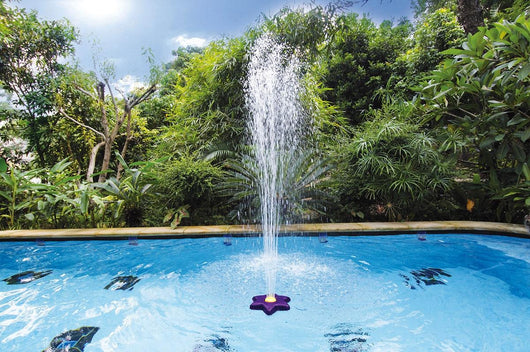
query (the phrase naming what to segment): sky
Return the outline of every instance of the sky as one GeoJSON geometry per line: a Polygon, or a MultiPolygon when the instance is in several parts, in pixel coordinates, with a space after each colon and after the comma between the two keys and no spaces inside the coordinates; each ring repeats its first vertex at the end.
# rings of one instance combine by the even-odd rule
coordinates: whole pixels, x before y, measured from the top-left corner
{"type": "MultiPolygon", "coordinates": [[[[309,2],[302,0],[20,0],[10,3],[14,6],[36,10],[40,19],[53,20],[67,19],[80,31],[80,42],[76,48],[76,56],[83,70],[89,71],[94,69],[93,59],[95,55],[101,60],[108,60],[114,64],[117,78],[126,90],[128,85],[132,88],[136,83],[146,79],[149,68],[146,56],[142,54],[146,49],[151,50],[159,64],[171,61],[172,51],[181,46],[205,46],[208,42],[228,37],[236,37],[241,35],[249,28],[257,24],[261,15],[272,16],[285,6],[295,8],[309,2]]],[[[412,20],[412,12],[409,0],[368,0],[366,5],[355,4],[349,11],[365,14],[377,23],[387,19],[397,20],[404,16],[412,20]]],[[[328,1],[316,1],[323,4],[328,1]]]]}

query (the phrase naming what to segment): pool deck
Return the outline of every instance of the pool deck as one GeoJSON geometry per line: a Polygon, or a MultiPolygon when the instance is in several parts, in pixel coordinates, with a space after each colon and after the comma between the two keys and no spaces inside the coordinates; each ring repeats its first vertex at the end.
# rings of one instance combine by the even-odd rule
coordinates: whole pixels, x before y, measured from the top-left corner
{"type": "MultiPolygon", "coordinates": [[[[331,235],[382,235],[426,232],[427,233],[471,233],[494,234],[530,238],[530,233],[523,225],[489,222],[457,221],[430,221],[426,222],[377,222],[343,223],[301,224],[281,226],[281,233],[303,233],[307,235],[317,235],[322,232],[331,235]]],[[[184,226],[173,229],[166,227],[105,228],[75,229],[17,230],[0,231],[0,241],[35,240],[45,239],[50,240],[85,239],[121,239],[130,237],[143,238],[152,238],[181,237],[185,238],[196,237],[214,237],[229,234],[235,236],[258,235],[261,227],[254,225],[216,225],[214,226],[184,226]]]]}

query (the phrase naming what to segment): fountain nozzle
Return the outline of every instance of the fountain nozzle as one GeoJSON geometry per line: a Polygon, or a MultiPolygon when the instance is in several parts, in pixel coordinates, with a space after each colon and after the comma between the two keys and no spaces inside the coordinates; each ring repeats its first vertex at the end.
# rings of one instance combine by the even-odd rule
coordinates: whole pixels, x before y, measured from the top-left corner
{"type": "Polygon", "coordinates": [[[267,295],[267,296],[264,301],[268,303],[275,303],[276,301],[276,297],[271,295],[267,295]]]}

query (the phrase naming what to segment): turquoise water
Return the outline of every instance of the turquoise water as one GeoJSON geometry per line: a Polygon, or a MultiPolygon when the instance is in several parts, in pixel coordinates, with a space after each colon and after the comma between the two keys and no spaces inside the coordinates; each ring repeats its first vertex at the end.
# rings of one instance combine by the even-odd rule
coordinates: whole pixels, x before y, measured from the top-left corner
{"type": "Polygon", "coordinates": [[[126,241],[78,241],[38,243],[30,242],[0,242],[0,278],[26,282],[19,284],[0,281],[0,351],[42,351],[48,348],[55,336],[83,327],[98,327],[91,341],[84,346],[84,352],[107,351],[195,351],[274,351],[408,352],[421,351],[529,351],[530,321],[530,240],[497,236],[459,235],[427,235],[426,241],[420,241],[413,235],[364,237],[328,237],[328,243],[320,243],[318,237],[283,237],[279,239],[279,266],[277,276],[277,294],[291,296],[291,310],[270,315],[248,309],[253,296],[265,293],[261,238],[232,238],[232,246],[224,246],[222,238],[164,240],[138,240],[135,246],[126,241]],[[118,277],[135,278],[124,283],[118,277]]]}

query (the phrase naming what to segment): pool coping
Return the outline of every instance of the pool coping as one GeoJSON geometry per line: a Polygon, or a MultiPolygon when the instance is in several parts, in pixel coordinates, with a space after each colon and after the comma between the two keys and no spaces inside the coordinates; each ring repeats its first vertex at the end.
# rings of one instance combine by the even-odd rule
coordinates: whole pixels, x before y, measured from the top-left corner
{"type": "MultiPolygon", "coordinates": [[[[285,225],[281,227],[280,234],[297,234],[302,233],[309,236],[313,236],[323,233],[331,236],[336,235],[382,235],[416,233],[471,233],[492,234],[512,236],[530,239],[530,232],[522,225],[491,222],[459,221],[417,221],[415,222],[374,222],[301,224],[285,225]]],[[[0,231],[0,241],[13,241],[46,239],[51,240],[91,239],[119,239],[132,237],[139,238],[182,238],[205,237],[218,237],[230,234],[234,236],[256,236],[260,234],[260,225],[214,225],[212,226],[183,226],[172,229],[168,227],[103,228],[69,229],[12,230],[0,231]]]]}

